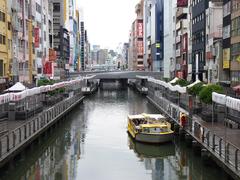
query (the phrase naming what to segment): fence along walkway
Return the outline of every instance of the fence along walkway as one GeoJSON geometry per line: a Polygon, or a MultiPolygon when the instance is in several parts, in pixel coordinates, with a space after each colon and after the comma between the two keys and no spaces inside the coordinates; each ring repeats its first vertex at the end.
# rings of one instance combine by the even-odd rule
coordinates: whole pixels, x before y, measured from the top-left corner
{"type": "MultiPolygon", "coordinates": [[[[213,132],[210,127],[206,127],[200,122],[196,116],[194,116],[191,120],[188,116],[188,124],[185,128],[186,132],[188,133],[193,137],[200,143],[211,153],[219,160],[225,165],[225,167],[229,168],[231,172],[230,171],[231,174],[237,176],[234,178],[239,179],[240,177],[240,156],[239,147],[237,147],[228,141],[223,137],[218,136],[217,133],[213,132]]],[[[166,99],[162,97],[154,95],[154,93],[150,93],[148,97],[149,100],[156,106],[167,116],[172,120],[177,123],[180,124],[180,112],[186,113],[189,117],[189,113],[187,111],[166,99]]]]}
{"type": "Polygon", "coordinates": [[[1,166],[7,161],[5,160],[22,147],[23,147],[29,143],[33,140],[51,125],[54,123],[66,113],[70,110],[76,105],[83,100],[84,97],[80,94],[78,94],[74,96],[66,99],[53,106],[53,107],[43,111],[43,112],[38,115],[32,119],[33,120],[28,121],[21,126],[10,132],[6,134],[0,138],[0,166],[1,166]]]}

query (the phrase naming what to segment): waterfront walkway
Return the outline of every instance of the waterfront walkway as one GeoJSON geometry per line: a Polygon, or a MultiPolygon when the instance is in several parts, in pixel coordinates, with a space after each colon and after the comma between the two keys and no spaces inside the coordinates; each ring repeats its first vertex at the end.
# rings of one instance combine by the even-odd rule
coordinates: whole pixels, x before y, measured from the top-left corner
{"type": "MultiPolygon", "coordinates": [[[[188,122],[184,129],[185,131],[193,137],[193,139],[199,143],[211,153],[213,158],[216,160],[217,164],[221,167],[227,172],[235,179],[240,179],[240,137],[240,129],[231,129],[225,126],[224,126],[223,122],[205,122],[198,116],[194,114],[191,120],[188,116],[188,122]]],[[[163,97],[149,95],[147,98],[162,112],[169,118],[173,121],[180,125],[180,112],[182,112],[189,116],[189,113],[184,109],[178,106],[167,99],[163,97]]]]}

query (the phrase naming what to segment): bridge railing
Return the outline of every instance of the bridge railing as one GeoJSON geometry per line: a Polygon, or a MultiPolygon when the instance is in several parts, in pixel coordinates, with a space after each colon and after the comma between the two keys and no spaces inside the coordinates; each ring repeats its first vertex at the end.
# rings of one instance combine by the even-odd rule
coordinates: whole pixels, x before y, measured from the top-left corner
{"type": "Polygon", "coordinates": [[[25,123],[21,126],[6,134],[0,138],[0,162],[4,159],[14,151],[23,145],[28,141],[46,128],[52,123],[59,118],[83,98],[81,94],[78,94],[61,102],[57,104],[53,107],[43,111],[43,112],[38,115],[25,123]]]}
{"type": "Polygon", "coordinates": [[[190,134],[200,143],[226,165],[235,172],[240,173],[240,150],[238,147],[227,141],[226,142],[226,137],[222,137],[218,135],[214,132],[212,131],[208,128],[199,123],[197,119],[189,116],[189,111],[179,106],[174,102],[171,102],[169,98],[168,99],[166,95],[164,98],[164,92],[160,92],[153,83],[151,85],[150,83],[148,95],[151,101],[156,104],[163,113],[172,120],[181,125],[180,122],[180,112],[184,112],[187,115],[188,123],[182,128],[190,134]]]}

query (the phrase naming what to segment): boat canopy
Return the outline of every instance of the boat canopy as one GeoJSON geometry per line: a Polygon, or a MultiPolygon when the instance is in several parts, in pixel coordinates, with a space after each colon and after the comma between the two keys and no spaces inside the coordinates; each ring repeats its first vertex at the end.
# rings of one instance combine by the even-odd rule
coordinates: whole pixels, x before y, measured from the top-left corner
{"type": "Polygon", "coordinates": [[[144,114],[132,115],[128,115],[128,118],[131,119],[150,119],[161,120],[166,119],[163,115],[159,114],[150,114],[142,113],[144,114]]]}
{"type": "Polygon", "coordinates": [[[128,118],[131,119],[144,119],[145,117],[141,114],[137,115],[128,115],[128,118]]]}
{"type": "Polygon", "coordinates": [[[147,114],[143,113],[142,115],[146,118],[159,120],[166,119],[163,115],[159,114],[147,114]]]}

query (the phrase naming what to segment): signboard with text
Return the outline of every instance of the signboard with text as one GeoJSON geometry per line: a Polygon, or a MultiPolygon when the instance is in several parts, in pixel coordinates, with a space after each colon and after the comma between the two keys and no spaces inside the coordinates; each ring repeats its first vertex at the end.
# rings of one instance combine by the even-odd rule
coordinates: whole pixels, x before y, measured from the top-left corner
{"type": "Polygon", "coordinates": [[[177,0],[177,7],[187,7],[188,5],[188,0],[177,0]]]}
{"type": "Polygon", "coordinates": [[[40,43],[39,30],[38,26],[37,28],[34,28],[34,34],[35,40],[35,44],[34,44],[36,48],[38,48],[40,43]]]}
{"type": "Polygon", "coordinates": [[[50,77],[51,75],[52,77],[52,71],[53,73],[52,69],[53,70],[52,66],[52,62],[46,62],[44,66],[44,74],[50,77]]]}
{"type": "Polygon", "coordinates": [[[225,69],[229,69],[230,67],[230,48],[225,48],[227,49],[223,49],[223,68],[225,69]]]}

